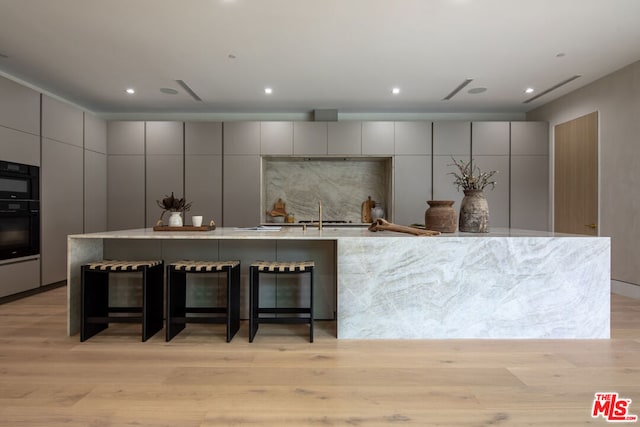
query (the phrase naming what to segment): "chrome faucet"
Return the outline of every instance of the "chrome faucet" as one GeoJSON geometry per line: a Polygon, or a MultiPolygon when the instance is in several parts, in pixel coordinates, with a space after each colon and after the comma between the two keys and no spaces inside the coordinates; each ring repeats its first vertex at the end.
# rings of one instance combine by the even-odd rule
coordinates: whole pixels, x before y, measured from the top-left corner
{"type": "Polygon", "coordinates": [[[318,229],[321,230],[323,229],[322,218],[322,202],[323,201],[319,200],[319,216],[318,225],[318,229]]]}

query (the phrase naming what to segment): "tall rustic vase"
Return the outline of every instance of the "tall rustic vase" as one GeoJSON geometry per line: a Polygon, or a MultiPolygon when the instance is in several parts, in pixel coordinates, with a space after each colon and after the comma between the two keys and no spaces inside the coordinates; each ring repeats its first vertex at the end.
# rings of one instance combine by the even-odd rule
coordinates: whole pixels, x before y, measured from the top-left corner
{"type": "Polygon", "coordinates": [[[489,231],[489,209],[487,201],[483,191],[481,190],[464,190],[465,195],[461,203],[459,219],[459,231],[464,232],[485,233],[489,231]]]}
{"type": "Polygon", "coordinates": [[[446,233],[452,233],[456,231],[457,225],[457,216],[454,208],[453,207],[454,201],[448,200],[430,200],[426,202],[429,206],[425,213],[425,227],[429,230],[438,231],[446,233]]]}

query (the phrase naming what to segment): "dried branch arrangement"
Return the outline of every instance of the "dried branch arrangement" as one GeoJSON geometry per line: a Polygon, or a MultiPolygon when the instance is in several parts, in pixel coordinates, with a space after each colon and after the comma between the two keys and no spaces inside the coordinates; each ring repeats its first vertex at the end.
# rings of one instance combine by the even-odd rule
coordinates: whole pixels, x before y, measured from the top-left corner
{"type": "Polygon", "coordinates": [[[185,211],[189,211],[191,207],[192,203],[186,203],[185,199],[183,198],[178,199],[174,197],[173,191],[170,196],[165,194],[165,198],[161,200],[156,200],[158,206],[163,209],[163,210],[157,224],[161,225],[165,212],[169,211],[172,212],[185,211]]]}
{"type": "Polygon", "coordinates": [[[478,166],[472,165],[472,161],[468,162],[468,163],[461,160],[457,160],[452,157],[453,163],[447,166],[454,166],[459,170],[456,172],[452,172],[448,173],[455,177],[454,183],[458,189],[462,188],[464,190],[483,190],[490,185],[491,189],[495,189],[496,181],[492,180],[497,171],[492,171],[482,172],[478,166]]]}

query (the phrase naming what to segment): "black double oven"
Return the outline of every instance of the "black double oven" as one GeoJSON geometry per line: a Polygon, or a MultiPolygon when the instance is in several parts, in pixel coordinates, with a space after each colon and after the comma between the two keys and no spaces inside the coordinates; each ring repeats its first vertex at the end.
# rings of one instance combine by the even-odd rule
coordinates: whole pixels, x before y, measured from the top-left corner
{"type": "Polygon", "coordinates": [[[39,254],[40,250],[40,200],[39,167],[12,162],[0,161],[0,260],[5,260],[39,254]]]}

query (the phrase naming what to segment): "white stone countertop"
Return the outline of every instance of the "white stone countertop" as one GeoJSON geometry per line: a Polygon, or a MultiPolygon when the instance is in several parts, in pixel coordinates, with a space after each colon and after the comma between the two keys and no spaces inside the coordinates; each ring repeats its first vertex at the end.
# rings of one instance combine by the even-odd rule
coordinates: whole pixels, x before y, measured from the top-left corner
{"type": "Polygon", "coordinates": [[[302,227],[281,227],[279,231],[251,230],[241,229],[230,227],[221,227],[211,231],[155,231],[151,228],[137,229],[70,235],[69,239],[187,239],[192,240],[205,239],[243,239],[266,240],[270,239],[311,240],[336,240],[344,238],[393,238],[404,237],[408,239],[435,239],[468,238],[539,237],[546,238],[569,237],[595,237],[597,236],[578,235],[539,231],[503,228],[494,228],[488,233],[466,233],[462,232],[448,233],[443,233],[437,236],[416,236],[405,233],[386,231],[371,232],[367,228],[360,226],[349,227],[342,225],[337,227],[325,226],[322,231],[310,226],[304,232],[302,227]]]}

